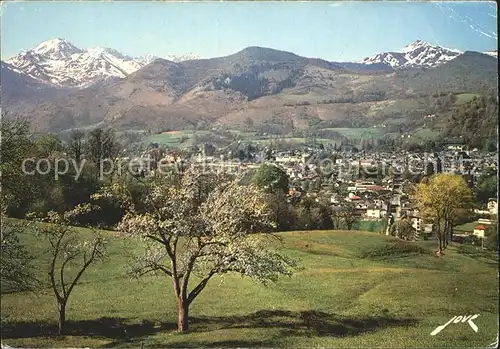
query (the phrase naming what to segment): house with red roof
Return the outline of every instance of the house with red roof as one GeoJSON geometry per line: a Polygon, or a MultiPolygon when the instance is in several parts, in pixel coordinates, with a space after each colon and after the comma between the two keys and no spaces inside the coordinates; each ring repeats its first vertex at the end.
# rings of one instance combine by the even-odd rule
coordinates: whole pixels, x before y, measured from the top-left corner
{"type": "Polygon", "coordinates": [[[358,196],[353,193],[349,193],[348,198],[348,200],[352,201],[361,200],[361,197],[358,196]]]}
{"type": "Polygon", "coordinates": [[[484,238],[485,236],[486,227],[484,225],[480,224],[474,228],[473,234],[478,237],[480,238],[484,238]]]}

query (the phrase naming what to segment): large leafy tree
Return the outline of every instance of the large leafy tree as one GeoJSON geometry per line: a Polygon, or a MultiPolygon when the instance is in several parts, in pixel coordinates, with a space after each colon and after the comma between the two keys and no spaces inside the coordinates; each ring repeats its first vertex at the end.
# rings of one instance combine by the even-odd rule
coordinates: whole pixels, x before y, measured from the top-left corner
{"type": "Polygon", "coordinates": [[[138,276],[150,273],[160,274],[172,279],[174,294],[177,300],[178,318],[178,330],[183,332],[189,329],[189,307],[214,275],[234,272],[262,282],[275,281],[281,275],[290,275],[294,265],[293,261],[281,255],[271,248],[269,238],[277,236],[267,233],[273,225],[266,195],[253,185],[243,186],[234,180],[229,180],[221,175],[197,173],[192,169],[181,175],[154,180],[148,184],[149,193],[146,198],[145,206],[142,212],[137,212],[131,202],[129,193],[116,184],[103,190],[103,195],[110,195],[118,197],[128,206],[128,211],[119,226],[120,230],[133,236],[140,236],[145,241],[145,254],[138,258],[132,271],[134,275],[138,276]]]}
{"type": "Polygon", "coordinates": [[[275,165],[267,164],[262,164],[259,168],[255,174],[253,178],[253,183],[258,187],[269,193],[275,193],[279,192],[283,193],[287,193],[289,188],[289,180],[288,176],[284,170],[275,165]]]}
{"type": "Polygon", "coordinates": [[[44,158],[52,157],[55,153],[62,152],[64,148],[62,143],[60,139],[54,134],[47,134],[37,138],[35,141],[35,145],[37,149],[39,157],[44,158]]]}
{"type": "Polygon", "coordinates": [[[472,199],[473,195],[462,176],[448,173],[442,173],[433,176],[422,182],[417,185],[412,195],[424,219],[433,223],[437,234],[439,246],[438,252],[447,247],[449,239],[451,240],[454,222],[458,213],[462,209],[469,209],[472,205],[472,199]]]}

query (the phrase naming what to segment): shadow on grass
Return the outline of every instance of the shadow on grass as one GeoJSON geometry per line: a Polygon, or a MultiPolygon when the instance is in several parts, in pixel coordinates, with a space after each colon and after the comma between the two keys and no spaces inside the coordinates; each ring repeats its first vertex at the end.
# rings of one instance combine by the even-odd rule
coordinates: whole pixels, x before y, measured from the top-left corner
{"type": "MultiPolygon", "coordinates": [[[[417,323],[416,319],[404,318],[378,317],[368,317],[352,319],[318,311],[307,311],[295,312],[283,310],[262,310],[251,314],[240,316],[210,317],[200,316],[190,318],[190,332],[204,332],[225,329],[278,329],[276,338],[284,336],[305,336],[309,337],[322,336],[340,337],[349,336],[354,336],[388,327],[411,326],[417,323]]],[[[146,321],[135,324],[129,324],[126,318],[101,318],[96,320],[68,322],[67,335],[76,336],[105,337],[112,340],[110,347],[123,343],[132,342],[140,343],[143,338],[146,349],[148,344],[145,338],[156,333],[168,331],[174,331],[177,327],[175,323],[163,323],[155,326],[152,322],[146,321]]],[[[57,324],[45,324],[25,322],[2,324],[2,338],[26,338],[55,336],[57,332],[57,324]]],[[[172,343],[162,343],[161,347],[176,346],[189,347],[193,346],[202,347],[234,347],[273,346],[273,340],[264,341],[232,340],[223,340],[219,341],[215,338],[209,342],[194,342],[189,340],[172,343]]]]}
{"type": "MultiPolygon", "coordinates": [[[[105,317],[94,320],[74,321],[67,321],[65,335],[70,336],[106,337],[112,339],[116,339],[125,340],[137,338],[158,332],[165,331],[171,331],[177,329],[177,324],[171,323],[163,323],[156,327],[153,322],[144,320],[140,323],[136,323],[130,324],[128,320],[124,318],[118,318],[105,317]]],[[[57,337],[58,327],[56,323],[22,322],[14,322],[1,324],[2,339],[13,338],[57,337]]]]}
{"type": "Polygon", "coordinates": [[[200,330],[227,329],[234,328],[244,329],[259,328],[270,328],[279,329],[282,335],[287,335],[328,336],[352,336],[361,334],[361,333],[391,326],[408,326],[416,324],[416,320],[412,319],[402,319],[386,317],[370,317],[353,319],[339,316],[319,311],[307,311],[295,312],[283,310],[262,310],[251,314],[242,316],[226,317],[196,317],[192,319],[193,328],[197,331],[200,330]]]}

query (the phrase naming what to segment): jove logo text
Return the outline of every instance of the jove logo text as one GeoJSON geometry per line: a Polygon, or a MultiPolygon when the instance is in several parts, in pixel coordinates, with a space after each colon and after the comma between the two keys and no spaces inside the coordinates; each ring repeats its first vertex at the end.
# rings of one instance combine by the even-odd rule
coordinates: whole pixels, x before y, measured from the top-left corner
{"type": "Polygon", "coordinates": [[[430,335],[433,336],[438,334],[439,333],[450,324],[452,323],[452,322],[456,324],[462,322],[460,323],[464,323],[467,322],[472,329],[476,332],[478,332],[478,328],[474,322],[472,320],[476,319],[480,315],[478,314],[474,314],[476,315],[460,316],[455,316],[451,318],[448,322],[443,325],[439,326],[433,331],[432,331],[430,335]]]}

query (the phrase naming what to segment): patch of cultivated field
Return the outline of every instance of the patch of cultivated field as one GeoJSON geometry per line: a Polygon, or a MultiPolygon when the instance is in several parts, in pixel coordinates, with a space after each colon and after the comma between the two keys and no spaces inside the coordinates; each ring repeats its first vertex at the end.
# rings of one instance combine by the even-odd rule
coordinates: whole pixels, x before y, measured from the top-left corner
{"type": "MultiPolygon", "coordinates": [[[[265,286],[235,275],[213,279],[190,308],[191,325],[189,334],[175,333],[177,316],[171,281],[165,278],[149,277],[133,281],[126,276],[130,256],[141,247],[137,240],[109,233],[108,259],[90,269],[70,299],[67,315],[70,325],[70,335],[60,339],[51,335],[56,329],[57,312],[56,303],[48,288],[38,293],[15,293],[2,295],[2,343],[16,347],[100,347],[139,348],[143,342],[144,348],[215,347],[276,347],[291,348],[380,347],[389,348],[412,347],[484,347],[493,342],[498,332],[498,261],[490,255],[475,259],[473,254],[461,254],[461,249],[449,248],[441,259],[433,256],[434,241],[404,243],[376,233],[353,231],[306,231],[280,233],[283,251],[298,261],[301,267],[293,276],[265,286]],[[451,324],[436,336],[430,336],[431,332],[454,316],[480,314],[473,322],[480,328],[476,334],[466,323],[451,324]]],[[[44,249],[35,238],[27,233],[23,238],[37,257],[42,272],[47,261],[44,249]]],[[[81,234],[89,234],[84,228],[81,234]]]]}
{"type": "Polygon", "coordinates": [[[469,93],[464,93],[462,94],[458,94],[456,95],[457,99],[455,103],[456,104],[458,105],[467,103],[471,101],[474,97],[478,97],[480,96],[479,94],[469,93]]]}
{"type": "Polygon", "coordinates": [[[384,129],[380,128],[372,128],[367,127],[363,128],[326,128],[322,130],[330,130],[335,131],[350,139],[360,139],[364,137],[367,138],[376,138],[383,137],[385,134],[384,129]]]}
{"type": "Polygon", "coordinates": [[[174,131],[168,131],[157,134],[148,135],[143,138],[142,142],[146,144],[154,143],[171,148],[185,147],[191,145],[191,142],[194,137],[204,135],[211,132],[207,131],[181,130],[176,130],[174,131]]]}

